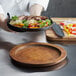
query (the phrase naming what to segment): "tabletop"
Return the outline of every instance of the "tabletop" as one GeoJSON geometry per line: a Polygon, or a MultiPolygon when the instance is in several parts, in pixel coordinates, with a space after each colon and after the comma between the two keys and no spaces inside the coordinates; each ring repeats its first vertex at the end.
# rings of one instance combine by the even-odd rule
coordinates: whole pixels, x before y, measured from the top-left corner
{"type": "MultiPolygon", "coordinates": [[[[58,66],[61,66],[61,64],[55,66],[59,67],[59,68],[58,68],[54,70],[55,67],[52,67],[53,70],[48,69],[50,70],[43,70],[46,68],[40,69],[39,67],[39,70],[35,70],[31,69],[29,71],[26,67],[26,69],[21,69],[13,65],[10,60],[9,53],[10,51],[14,46],[19,44],[28,42],[25,37],[27,36],[23,34],[23,35],[19,33],[13,33],[7,32],[1,29],[0,32],[0,76],[76,76],[76,44],[68,44],[70,45],[64,44],[56,44],[54,45],[58,45],[65,49],[67,52],[67,60],[68,60],[66,65],[65,65],[62,67],[61,68],[58,66]]],[[[52,18],[56,21],[60,19],[55,18],[52,18]]],[[[68,18],[66,19],[71,19],[74,20],[72,19],[76,20],[73,18],[68,18]]],[[[64,20],[64,18],[61,19],[59,20],[62,21],[62,19],[64,20]]],[[[49,66],[48,68],[50,68],[49,66]]]]}

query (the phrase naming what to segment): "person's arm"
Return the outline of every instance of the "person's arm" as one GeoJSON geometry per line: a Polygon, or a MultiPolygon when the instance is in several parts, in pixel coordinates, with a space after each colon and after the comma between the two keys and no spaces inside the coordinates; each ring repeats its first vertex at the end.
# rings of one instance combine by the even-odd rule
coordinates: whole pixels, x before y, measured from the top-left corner
{"type": "Polygon", "coordinates": [[[29,10],[30,14],[30,15],[35,16],[40,16],[42,11],[43,11],[43,6],[42,6],[38,4],[35,4],[31,6],[29,10]]]}
{"type": "Polygon", "coordinates": [[[7,18],[5,18],[5,16],[4,9],[3,11],[1,4],[0,6],[0,28],[1,28],[7,31],[11,31],[7,26],[7,18]]]}
{"type": "Polygon", "coordinates": [[[49,0],[31,0],[29,5],[29,9],[30,15],[40,16],[42,11],[46,11],[48,6],[49,0]]]}
{"type": "Polygon", "coordinates": [[[0,28],[4,28],[4,25],[3,24],[5,19],[4,15],[4,11],[1,5],[0,6],[0,28]]]}

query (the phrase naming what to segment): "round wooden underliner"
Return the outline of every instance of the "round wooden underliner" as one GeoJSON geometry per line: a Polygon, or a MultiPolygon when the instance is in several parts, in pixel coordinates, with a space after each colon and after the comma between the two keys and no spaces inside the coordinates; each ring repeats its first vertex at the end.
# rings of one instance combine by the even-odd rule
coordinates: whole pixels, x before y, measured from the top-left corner
{"type": "Polygon", "coordinates": [[[34,42],[36,43],[29,43],[23,44],[16,46],[12,49],[11,49],[10,53],[10,57],[15,61],[21,63],[27,64],[32,65],[30,64],[35,65],[46,66],[53,65],[59,63],[65,59],[67,55],[65,50],[62,48],[56,45],[51,44],[47,43],[40,43],[34,42]]]}

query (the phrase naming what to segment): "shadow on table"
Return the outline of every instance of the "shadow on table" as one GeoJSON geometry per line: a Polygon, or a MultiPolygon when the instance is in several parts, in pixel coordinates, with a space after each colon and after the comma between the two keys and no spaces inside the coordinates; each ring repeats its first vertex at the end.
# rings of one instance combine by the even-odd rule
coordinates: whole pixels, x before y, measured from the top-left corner
{"type": "Polygon", "coordinates": [[[0,40],[0,49],[5,49],[6,51],[10,51],[10,49],[11,49],[16,45],[8,42],[1,42],[0,40]]]}
{"type": "Polygon", "coordinates": [[[66,57],[66,59],[59,63],[55,65],[46,67],[27,67],[27,65],[24,67],[22,67],[11,61],[13,64],[11,67],[15,66],[14,67],[14,68],[20,71],[25,72],[31,73],[36,72],[44,72],[51,71],[58,70],[64,67],[68,64],[68,59],[66,57]]]}
{"type": "Polygon", "coordinates": [[[0,49],[3,49],[7,51],[8,52],[15,46],[17,45],[10,42],[6,41],[0,37],[0,49]]]}

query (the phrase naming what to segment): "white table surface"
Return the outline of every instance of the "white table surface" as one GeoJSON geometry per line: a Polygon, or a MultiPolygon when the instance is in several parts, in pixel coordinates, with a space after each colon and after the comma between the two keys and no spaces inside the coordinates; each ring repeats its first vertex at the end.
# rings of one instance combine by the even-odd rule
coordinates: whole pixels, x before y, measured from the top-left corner
{"type": "Polygon", "coordinates": [[[9,33],[5,31],[1,30],[0,31],[0,76],[76,76],[76,45],[75,44],[73,45],[58,45],[66,49],[68,55],[69,61],[68,65],[67,65],[63,68],[59,70],[54,71],[42,72],[29,72],[25,70],[26,71],[21,70],[13,65],[10,61],[9,52],[11,48],[18,44],[25,43],[27,42],[29,38],[27,37],[29,36],[24,36],[27,34],[23,35],[18,33],[14,34],[16,33],[9,33]]]}

